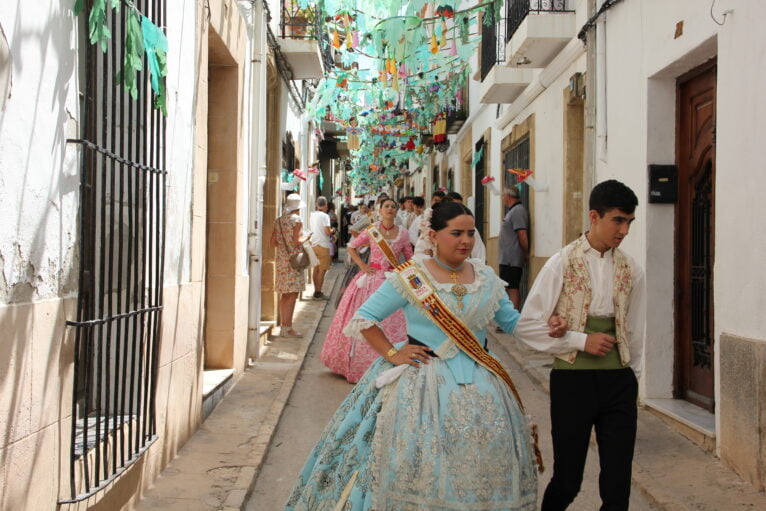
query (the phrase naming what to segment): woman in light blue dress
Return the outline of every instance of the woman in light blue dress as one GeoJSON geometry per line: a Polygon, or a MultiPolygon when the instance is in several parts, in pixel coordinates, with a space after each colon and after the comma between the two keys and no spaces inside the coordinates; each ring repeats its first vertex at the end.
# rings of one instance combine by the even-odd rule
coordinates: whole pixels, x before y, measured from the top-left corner
{"type": "MultiPolygon", "coordinates": [[[[347,335],[363,336],[381,356],[371,366],[334,415],[307,460],[284,509],[300,511],[337,510],[535,510],[538,480],[529,423],[505,382],[464,353],[422,310],[420,303],[407,292],[396,274],[390,273],[379,289],[368,299],[345,329],[347,335]],[[393,348],[377,325],[398,309],[404,309],[410,340],[393,348]]],[[[480,260],[469,260],[475,234],[473,216],[464,205],[452,202],[435,207],[431,221],[431,238],[436,248],[434,257],[419,255],[414,259],[442,299],[486,347],[486,329],[492,319],[507,332],[511,332],[520,316],[506,296],[503,282],[480,260]],[[462,284],[465,288],[455,293],[454,284],[462,284]]]]}

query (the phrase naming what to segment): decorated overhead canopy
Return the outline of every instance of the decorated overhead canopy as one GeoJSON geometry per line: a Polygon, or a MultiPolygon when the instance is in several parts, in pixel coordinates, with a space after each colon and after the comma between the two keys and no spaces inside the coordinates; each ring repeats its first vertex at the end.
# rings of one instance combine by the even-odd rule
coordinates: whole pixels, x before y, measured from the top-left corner
{"type": "Polygon", "coordinates": [[[405,172],[411,159],[417,164],[435,147],[446,148],[446,125],[448,116],[460,113],[465,104],[466,80],[470,73],[469,63],[480,43],[479,14],[487,24],[493,24],[501,8],[502,0],[491,0],[461,9],[459,3],[446,1],[406,0],[296,0],[306,9],[314,9],[324,20],[327,37],[336,53],[336,65],[319,84],[307,112],[318,121],[333,121],[343,126],[352,158],[351,178],[355,184],[375,188],[405,172]]]}

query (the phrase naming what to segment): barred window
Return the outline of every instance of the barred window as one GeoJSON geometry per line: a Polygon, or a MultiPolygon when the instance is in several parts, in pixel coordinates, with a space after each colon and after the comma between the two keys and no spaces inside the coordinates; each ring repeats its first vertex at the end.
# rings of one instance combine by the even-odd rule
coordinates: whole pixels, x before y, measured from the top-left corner
{"type": "MultiPolygon", "coordinates": [[[[105,487],[141,456],[156,438],[155,402],[162,309],[162,291],[165,235],[165,117],[154,105],[147,72],[140,72],[137,77],[137,96],[135,100],[121,82],[126,26],[135,12],[124,2],[120,9],[107,11],[107,22],[111,35],[104,50],[80,37],[81,138],[66,141],[81,147],[80,219],[80,265],[76,320],[67,322],[68,328],[74,329],[74,361],[70,448],[70,493],[60,503],[82,501],[105,487]]],[[[133,6],[159,28],[165,26],[166,8],[163,0],[134,0],[133,6]]],[[[81,34],[87,34],[87,20],[94,1],[84,0],[84,11],[79,17],[81,34]]],[[[148,65],[144,56],[143,69],[147,71],[148,65]]]]}

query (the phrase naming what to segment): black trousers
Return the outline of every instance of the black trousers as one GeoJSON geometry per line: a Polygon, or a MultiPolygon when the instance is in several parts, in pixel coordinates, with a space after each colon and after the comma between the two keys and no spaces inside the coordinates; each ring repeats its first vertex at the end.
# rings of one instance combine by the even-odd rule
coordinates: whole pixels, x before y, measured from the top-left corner
{"type": "Polygon", "coordinates": [[[564,510],[573,501],[580,489],[592,428],[595,427],[600,463],[599,490],[602,501],[601,511],[628,510],[631,482],[631,473],[637,423],[637,381],[631,368],[613,370],[552,370],[550,377],[551,414],[554,467],[552,479],[545,490],[541,511],[564,510]]]}

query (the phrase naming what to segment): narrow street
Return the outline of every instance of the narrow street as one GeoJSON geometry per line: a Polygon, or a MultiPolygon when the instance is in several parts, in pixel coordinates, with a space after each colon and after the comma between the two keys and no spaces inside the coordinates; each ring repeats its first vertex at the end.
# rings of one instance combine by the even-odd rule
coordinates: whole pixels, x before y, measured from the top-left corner
{"type": "MultiPolygon", "coordinates": [[[[247,511],[272,511],[281,510],[287,498],[308,454],[330,418],[352,387],[341,377],[332,374],[318,359],[323,340],[335,312],[333,304],[338,292],[337,286],[322,318],[293,391],[282,416],[246,507],[247,511]]],[[[541,447],[547,469],[540,479],[539,499],[552,473],[552,455],[549,435],[550,427],[548,416],[548,395],[524,373],[504,348],[490,339],[490,347],[509,370],[522,396],[526,409],[537,420],[541,433],[541,447]]],[[[598,475],[597,452],[591,446],[582,490],[570,509],[574,511],[592,511],[600,506],[597,483],[598,475]]],[[[639,491],[634,488],[631,498],[631,510],[642,511],[654,509],[639,491]]]]}

